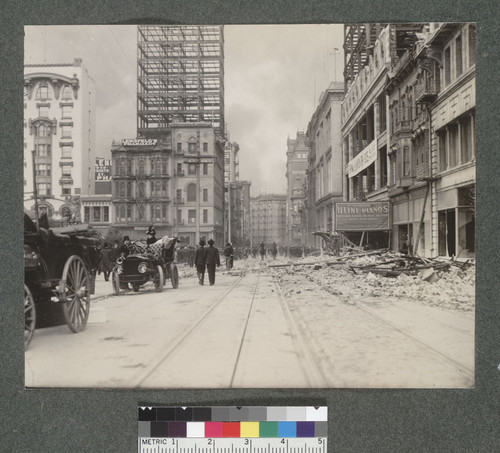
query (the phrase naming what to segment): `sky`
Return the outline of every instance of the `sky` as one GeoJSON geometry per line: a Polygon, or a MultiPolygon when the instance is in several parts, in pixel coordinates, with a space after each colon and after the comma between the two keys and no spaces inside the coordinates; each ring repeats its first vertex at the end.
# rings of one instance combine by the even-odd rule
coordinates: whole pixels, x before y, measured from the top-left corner
{"type": "MultiPolygon", "coordinates": [[[[250,180],[252,196],[274,193],[286,194],[286,164],[287,138],[295,138],[298,131],[305,131],[321,94],[332,80],[342,81],[343,61],[343,25],[231,25],[224,26],[225,118],[230,140],[239,144],[240,180],[250,180]]],[[[111,140],[136,137],[136,83],[137,27],[128,25],[104,25],[80,26],[25,26],[25,64],[71,63],[74,58],[81,58],[95,84],[96,92],[96,157],[110,157],[111,140]]]]}

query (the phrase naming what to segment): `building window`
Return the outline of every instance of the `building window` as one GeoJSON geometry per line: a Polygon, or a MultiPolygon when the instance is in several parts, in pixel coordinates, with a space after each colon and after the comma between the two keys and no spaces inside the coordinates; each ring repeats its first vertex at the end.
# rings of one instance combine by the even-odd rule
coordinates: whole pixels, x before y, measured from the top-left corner
{"type": "Polygon", "coordinates": [[[51,153],[51,145],[41,144],[37,144],[39,145],[35,145],[36,153],[38,157],[50,157],[51,153]]]}
{"type": "Polygon", "coordinates": [[[48,118],[49,116],[49,107],[46,105],[42,105],[38,107],[39,115],[38,115],[39,117],[48,118]]]}
{"type": "Polygon", "coordinates": [[[72,156],[72,146],[66,145],[62,145],[61,148],[61,158],[66,159],[70,159],[72,156]]]}
{"type": "Polygon", "coordinates": [[[410,151],[410,147],[408,146],[404,146],[403,149],[403,176],[410,176],[411,172],[411,164],[410,151]]]}
{"type": "Polygon", "coordinates": [[[206,189],[203,189],[203,200],[204,202],[208,202],[208,189],[204,188],[206,189]]]}
{"type": "Polygon", "coordinates": [[[191,224],[195,224],[196,222],[196,210],[190,210],[192,209],[188,210],[188,223],[191,224]]]}
{"type": "Polygon", "coordinates": [[[62,165],[61,167],[62,173],[62,177],[65,178],[71,178],[72,175],[71,172],[72,167],[69,165],[62,165]]]}
{"type": "Polygon", "coordinates": [[[93,207],[93,221],[96,222],[100,222],[101,220],[101,208],[99,207],[93,207]]]}
{"type": "Polygon", "coordinates": [[[71,138],[72,130],[72,126],[68,125],[63,125],[62,127],[61,125],[62,137],[63,138],[71,138]]]}
{"type": "Polygon", "coordinates": [[[463,70],[462,49],[462,36],[460,35],[456,38],[455,45],[455,55],[456,63],[455,61],[456,73],[456,77],[458,77],[462,74],[463,70]]]}
{"type": "Polygon", "coordinates": [[[44,124],[40,124],[38,128],[36,130],[38,138],[39,137],[43,137],[47,136],[47,128],[44,124]]]}
{"type": "Polygon", "coordinates": [[[444,80],[445,86],[449,85],[451,80],[451,51],[449,46],[444,52],[444,80]]]}
{"type": "Polygon", "coordinates": [[[196,184],[189,184],[187,188],[187,201],[189,202],[193,202],[197,200],[196,193],[197,189],[196,184]]]}
{"type": "Polygon", "coordinates": [[[51,194],[51,184],[49,183],[38,183],[38,194],[41,196],[50,196],[51,194]]]}
{"type": "Polygon", "coordinates": [[[51,174],[51,165],[49,164],[37,164],[36,167],[36,175],[39,176],[50,176],[51,174]]]}
{"type": "Polygon", "coordinates": [[[131,205],[127,205],[127,221],[132,221],[132,207],[131,205]]]}
{"type": "Polygon", "coordinates": [[[67,119],[71,118],[72,109],[70,105],[64,105],[60,108],[62,108],[62,118],[67,119]]]}
{"type": "Polygon", "coordinates": [[[204,176],[208,175],[208,165],[207,163],[203,163],[203,175],[206,175],[204,176]]]}
{"type": "Polygon", "coordinates": [[[460,141],[461,151],[461,162],[464,163],[470,162],[473,158],[474,154],[473,152],[474,148],[473,125],[474,117],[472,116],[463,120],[460,125],[461,137],[460,141]]]}
{"type": "Polygon", "coordinates": [[[64,100],[68,100],[72,99],[71,87],[70,89],[69,85],[65,85],[62,92],[62,99],[64,100]]]}
{"type": "Polygon", "coordinates": [[[189,143],[188,144],[188,153],[191,154],[196,154],[196,141],[195,143],[194,139],[190,139],[189,143]]]}
{"type": "Polygon", "coordinates": [[[179,202],[183,201],[182,200],[182,189],[177,189],[176,192],[176,200],[179,202]]]}
{"type": "Polygon", "coordinates": [[[204,209],[203,212],[203,223],[208,223],[208,209],[204,209]]]}
{"type": "Polygon", "coordinates": [[[144,198],[145,196],[145,185],[142,181],[138,186],[138,195],[140,198],[144,198]]]}
{"type": "Polygon", "coordinates": [[[177,143],[177,153],[180,154],[182,153],[182,143],[177,143]]]}
{"type": "Polygon", "coordinates": [[[476,64],[476,26],[474,25],[469,25],[468,33],[469,55],[469,66],[476,64]]]}
{"type": "Polygon", "coordinates": [[[204,153],[208,153],[208,144],[209,143],[205,142],[203,144],[203,151],[204,153]]]}
{"type": "Polygon", "coordinates": [[[144,176],[145,172],[145,164],[144,160],[140,159],[138,163],[138,175],[140,176],[144,176]]]}
{"type": "Polygon", "coordinates": [[[177,163],[177,174],[182,175],[183,170],[182,169],[182,163],[177,163]]]}
{"type": "Polygon", "coordinates": [[[126,190],[127,194],[126,192],[127,197],[131,197],[132,195],[132,184],[131,182],[127,182],[126,186],[127,192],[126,190]]]}
{"type": "Polygon", "coordinates": [[[182,210],[178,209],[177,212],[177,223],[181,224],[182,222],[182,210]]]}
{"type": "Polygon", "coordinates": [[[41,86],[43,85],[40,85],[37,91],[36,98],[36,100],[43,100],[41,101],[48,100],[49,98],[49,90],[47,85],[41,86]]]}
{"type": "Polygon", "coordinates": [[[90,207],[84,207],[84,222],[86,223],[90,223],[90,207]]]}
{"type": "Polygon", "coordinates": [[[105,206],[104,208],[103,206],[103,221],[105,222],[109,222],[109,207],[105,206]]]}
{"type": "Polygon", "coordinates": [[[191,175],[196,175],[196,171],[197,167],[195,164],[188,164],[188,174],[191,175]]]}

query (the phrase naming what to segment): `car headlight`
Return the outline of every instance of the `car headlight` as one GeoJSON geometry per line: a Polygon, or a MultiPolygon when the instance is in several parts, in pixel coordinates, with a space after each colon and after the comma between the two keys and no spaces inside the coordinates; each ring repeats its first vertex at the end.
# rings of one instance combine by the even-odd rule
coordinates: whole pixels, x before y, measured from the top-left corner
{"type": "Polygon", "coordinates": [[[141,262],[138,266],[138,272],[142,274],[146,273],[148,269],[148,267],[147,263],[143,262],[141,262]]]}
{"type": "Polygon", "coordinates": [[[117,274],[122,274],[123,272],[123,267],[119,265],[117,267],[116,265],[116,270],[117,274]]]}

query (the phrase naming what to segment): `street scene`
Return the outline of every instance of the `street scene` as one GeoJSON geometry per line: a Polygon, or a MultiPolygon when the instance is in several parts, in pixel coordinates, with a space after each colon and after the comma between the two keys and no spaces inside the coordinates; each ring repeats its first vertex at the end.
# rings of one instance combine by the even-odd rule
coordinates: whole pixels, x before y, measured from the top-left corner
{"type": "Polygon", "coordinates": [[[241,26],[30,26],[25,29],[24,97],[24,143],[25,387],[177,388],[474,388],[476,155],[475,150],[475,23],[431,23],[241,26]]]}

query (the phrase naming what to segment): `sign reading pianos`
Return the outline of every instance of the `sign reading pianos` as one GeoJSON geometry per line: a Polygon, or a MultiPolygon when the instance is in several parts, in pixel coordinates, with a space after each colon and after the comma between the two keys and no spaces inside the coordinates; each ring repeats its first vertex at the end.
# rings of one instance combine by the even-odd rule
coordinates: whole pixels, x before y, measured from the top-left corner
{"type": "Polygon", "coordinates": [[[335,204],[335,231],[385,231],[390,230],[390,202],[340,202],[335,204]]]}

